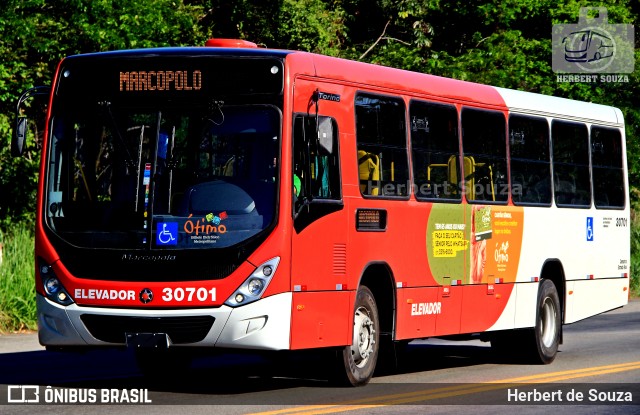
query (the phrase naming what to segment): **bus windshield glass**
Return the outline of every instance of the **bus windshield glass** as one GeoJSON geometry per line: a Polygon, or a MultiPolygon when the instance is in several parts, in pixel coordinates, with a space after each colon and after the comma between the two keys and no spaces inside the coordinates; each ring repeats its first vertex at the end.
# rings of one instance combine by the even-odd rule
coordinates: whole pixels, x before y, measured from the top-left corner
{"type": "Polygon", "coordinates": [[[156,99],[144,106],[96,100],[68,100],[54,112],[51,130],[48,168],[45,195],[46,221],[50,230],[71,245],[88,248],[149,249],[153,250],[219,248],[230,247],[249,239],[266,229],[274,221],[276,205],[276,186],[281,120],[281,113],[275,106],[258,104],[226,105],[222,102],[210,101],[205,105],[196,100],[191,106],[185,100],[178,105],[156,99]]]}

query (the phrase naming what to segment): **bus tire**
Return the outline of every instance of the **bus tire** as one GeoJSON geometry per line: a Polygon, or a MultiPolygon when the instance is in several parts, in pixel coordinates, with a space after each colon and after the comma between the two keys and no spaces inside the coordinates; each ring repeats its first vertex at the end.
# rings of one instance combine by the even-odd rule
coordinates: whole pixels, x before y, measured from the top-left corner
{"type": "Polygon", "coordinates": [[[362,386],[367,384],[374,373],[379,352],[379,333],[380,329],[378,311],[374,296],[367,286],[361,286],[357,293],[354,308],[354,316],[352,344],[341,349],[337,354],[337,364],[335,376],[332,380],[339,384],[355,386],[362,386]]]}
{"type": "Polygon", "coordinates": [[[560,341],[562,319],[561,318],[561,308],[558,293],[555,285],[551,280],[543,279],[539,286],[536,313],[536,324],[534,329],[528,333],[531,340],[527,342],[528,351],[527,356],[532,363],[543,364],[550,364],[556,357],[560,341]]]}

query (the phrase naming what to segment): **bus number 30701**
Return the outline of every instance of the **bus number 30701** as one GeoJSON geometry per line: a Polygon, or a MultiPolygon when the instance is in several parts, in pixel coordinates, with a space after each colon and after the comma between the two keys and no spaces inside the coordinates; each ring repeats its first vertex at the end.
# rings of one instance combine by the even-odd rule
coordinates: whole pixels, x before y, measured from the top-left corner
{"type": "Polygon", "coordinates": [[[216,299],[216,287],[208,289],[203,287],[196,288],[192,287],[183,288],[179,287],[174,289],[170,288],[164,288],[163,293],[162,300],[166,302],[181,302],[185,301],[189,302],[196,301],[202,302],[209,301],[214,302],[216,299]]]}

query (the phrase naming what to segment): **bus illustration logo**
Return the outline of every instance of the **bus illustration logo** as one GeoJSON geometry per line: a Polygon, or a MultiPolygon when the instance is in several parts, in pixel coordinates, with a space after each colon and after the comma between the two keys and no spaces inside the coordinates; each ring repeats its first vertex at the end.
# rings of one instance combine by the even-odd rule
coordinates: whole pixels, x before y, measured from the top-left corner
{"type": "Polygon", "coordinates": [[[603,7],[594,8],[586,7],[580,9],[579,24],[557,24],[553,26],[552,39],[552,68],[554,72],[567,73],[633,73],[635,64],[634,55],[634,27],[630,24],[608,24],[607,9],[603,7]],[[597,16],[589,19],[589,11],[597,16]]]}
{"type": "Polygon", "coordinates": [[[592,30],[582,30],[584,31],[573,32],[562,40],[565,47],[565,60],[568,62],[578,62],[587,63],[609,58],[613,57],[614,51],[614,44],[612,38],[602,33],[592,30]]]}
{"type": "Polygon", "coordinates": [[[159,246],[173,245],[177,245],[178,233],[178,222],[157,222],[156,239],[156,244],[159,246]]]}

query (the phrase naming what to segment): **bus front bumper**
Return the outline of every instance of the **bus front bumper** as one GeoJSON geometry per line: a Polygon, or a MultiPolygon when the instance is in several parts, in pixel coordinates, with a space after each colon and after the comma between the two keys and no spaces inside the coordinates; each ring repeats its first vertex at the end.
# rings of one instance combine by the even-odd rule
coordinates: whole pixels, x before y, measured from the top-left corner
{"type": "Polygon", "coordinates": [[[148,333],[154,331],[145,328],[145,322],[154,320],[149,327],[167,327],[167,333],[171,347],[210,347],[276,350],[286,350],[290,348],[290,334],[292,302],[292,293],[283,293],[268,297],[241,307],[234,308],[224,305],[217,308],[158,310],[124,309],[79,306],[75,304],[64,306],[59,305],[38,294],[37,300],[39,340],[41,345],[65,347],[72,346],[121,346],[126,344],[126,334],[148,333]],[[178,339],[178,333],[188,332],[190,328],[186,327],[193,318],[202,321],[213,321],[209,328],[200,324],[198,330],[203,330],[200,341],[174,342],[172,338],[172,327],[179,326],[174,338],[178,339]],[[96,326],[96,321],[101,322],[100,327],[96,326]]]}

